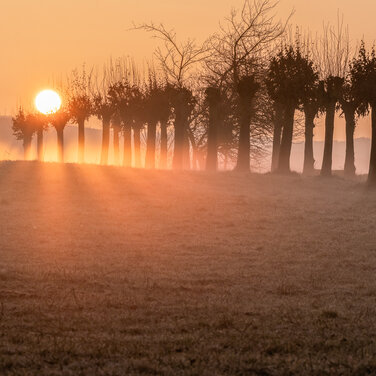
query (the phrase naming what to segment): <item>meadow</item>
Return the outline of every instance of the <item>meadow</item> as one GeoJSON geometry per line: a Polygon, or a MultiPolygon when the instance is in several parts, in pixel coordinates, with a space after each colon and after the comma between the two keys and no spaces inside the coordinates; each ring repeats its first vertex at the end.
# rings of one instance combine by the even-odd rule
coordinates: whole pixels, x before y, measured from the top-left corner
{"type": "Polygon", "coordinates": [[[2,162],[0,166],[0,375],[342,375],[376,374],[376,191],[367,189],[362,176],[350,181],[338,176],[330,178],[252,174],[155,171],[84,165],[25,162],[2,162]]]}

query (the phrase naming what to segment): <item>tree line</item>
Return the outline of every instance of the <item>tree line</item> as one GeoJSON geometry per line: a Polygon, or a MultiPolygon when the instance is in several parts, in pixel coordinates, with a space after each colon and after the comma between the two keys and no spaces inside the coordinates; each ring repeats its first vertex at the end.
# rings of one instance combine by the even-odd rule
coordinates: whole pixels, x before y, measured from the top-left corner
{"type": "Polygon", "coordinates": [[[63,99],[63,106],[55,113],[46,116],[20,109],[13,119],[13,133],[24,145],[25,159],[29,159],[32,139],[36,134],[38,159],[43,160],[43,132],[50,126],[56,129],[58,161],[64,162],[64,129],[69,122],[78,125],[78,162],[84,162],[85,144],[85,124],[92,115],[102,122],[102,142],[100,161],[104,165],[108,163],[111,128],[115,164],[120,163],[120,134],[124,138],[122,165],[151,168],[204,169],[211,171],[232,166],[238,171],[247,172],[252,164],[264,156],[270,143],[272,147],[271,171],[277,173],[289,173],[291,148],[294,134],[304,133],[305,143],[303,174],[315,173],[313,145],[315,123],[319,117],[325,117],[325,140],[321,176],[332,175],[333,138],[336,112],[344,117],[346,124],[346,151],[344,171],[347,176],[355,176],[354,133],[358,118],[371,115],[372,137],[369,176],[369,184],[376,184],[376,52],[362,41],[354,48],[351,44],[348,31],[340,16],[336,27],[326,25],[321,36],[312,37],[309,32],[291,31],[290,17],[283,21],[276,18],[277,0],[245,0],[242,9],[233,10],[220,26],[219,31],[200,44],[194,40],[179,41],[175,31],[167,29],[163,24],[151,24],[134,25],[134,30],[144,30],[161,41],[161,47],[156,48],[154,61],[142,70],[129,58],[109,63],[100,74],[74,71],[67,83],[57,88],[63,99]]]}

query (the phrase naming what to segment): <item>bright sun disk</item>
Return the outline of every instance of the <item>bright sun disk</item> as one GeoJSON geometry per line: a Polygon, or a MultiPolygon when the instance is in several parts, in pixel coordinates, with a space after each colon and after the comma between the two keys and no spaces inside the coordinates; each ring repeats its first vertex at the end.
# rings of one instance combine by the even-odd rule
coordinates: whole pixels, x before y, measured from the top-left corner
{"type": "Polygon", "coordinates": [[[61,99],[59,95],[59,94],[52,90],[44,90],[38,94],[35,100],[35,104],[38,111],[44,114],[51,114],[56,112],[60,109],[61,105],[61,99]]]}

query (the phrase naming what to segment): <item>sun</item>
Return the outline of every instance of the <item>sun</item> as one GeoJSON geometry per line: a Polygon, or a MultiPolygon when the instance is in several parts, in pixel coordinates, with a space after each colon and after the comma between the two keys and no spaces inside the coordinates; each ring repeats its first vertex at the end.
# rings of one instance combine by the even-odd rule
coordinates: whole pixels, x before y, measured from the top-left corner
{"type": "Polygon", "coordinates": [[[44,90],[38,94],[35,100],[35,104],[38,111],[44,114],[51,114],[57,112],[60,108],[62,103],[59,94],[52,90],[44,90]]]}

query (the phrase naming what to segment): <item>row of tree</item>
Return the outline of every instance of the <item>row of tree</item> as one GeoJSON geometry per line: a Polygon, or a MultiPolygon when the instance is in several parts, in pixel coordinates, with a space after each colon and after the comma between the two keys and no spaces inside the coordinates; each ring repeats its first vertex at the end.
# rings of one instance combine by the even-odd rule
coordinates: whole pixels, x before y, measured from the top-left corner
{"type": "Polygon", "coordinates": [[[21,109],[13,119],[14,134],[25,143],[25,158],[29,157],[32,136],[37,135],[38,158],[43,159],[43,131],[50,125],[56,129],[58,142],[58,159],[63,162],[63,129],[70,121],[78,125],[78,162],[84,162],[85,122],[93,115],[102,121],[102,139],[101,164],[107,164],[110,139],[110,130],[112,126],[115,162],[119,159],[119,133],[124,134],[123,166],[131,166],[133,155],[135,167],[155,168],[158,150],[159,168],[167,168],[170,154],[173,169],[196,168],[216,171],[220,163],[225,168],[232,163],[238,171],[249,171],[252,162],[265,155],[268,143],[273,142],[271,171],[282,173],[290,173],[290,155],[294,133],[305,132],[304,174],[314,174],[313,144],[315,121],[320,116],[325,116],[325,144],[321,174],[329,177],[332,173],[332,153],[335,115],[338,111],[346,119],[346,154],[344,170],[347,175],[355,175],[354,146],[354,134],[357,118],[372,114],[372,146],[369,175],[369,182],[376,185],[376,56],[375,49],[367,50],[363,41],[355,50],[351,48],[348,32],[340,18],[337,28],[325,27],[322,37],[311,38],[298,30],[293,37],[289,31],[288,19],[284,22],[277,20],[274,13],[279,1],[265,0],[245,0],[243,8],[232,12],[218,32],[201,44],[191,39],[180,44],[173,30],[167,30],[163,25],[145,24],[134,28],[145,30],[164,42],[155,52],[157,65],[149,65],[145,73],[138,70],[129,58],[107,66],[101,75],[74,72],[67,85],[59,88],[64,105],[58,112],[47,116],[26,113],[21,109]],[[141,149],[145,149],[145,164],[141,159],[141,149]],[[147,134],[142,147],[142,134],[147,134]]]}

